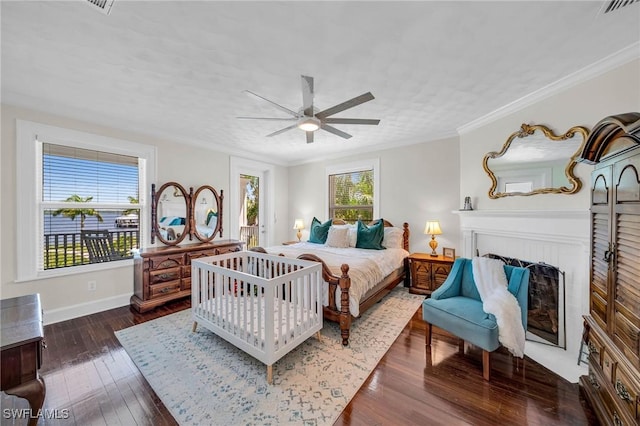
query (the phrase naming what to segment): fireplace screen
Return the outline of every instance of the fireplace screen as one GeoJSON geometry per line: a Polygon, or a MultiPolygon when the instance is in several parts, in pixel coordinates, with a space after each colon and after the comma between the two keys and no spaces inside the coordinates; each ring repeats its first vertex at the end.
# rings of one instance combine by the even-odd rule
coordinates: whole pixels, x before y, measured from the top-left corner
{"type": "Polygon", "coordinates": [[[489,253],[484,256],[500,259],[508,265],[523,267],[530,270],[527,325],[527,340],[548,344],[566,349],[564,302],[565,273],[554,266],[544,263],[535,263],[489,253]]]}

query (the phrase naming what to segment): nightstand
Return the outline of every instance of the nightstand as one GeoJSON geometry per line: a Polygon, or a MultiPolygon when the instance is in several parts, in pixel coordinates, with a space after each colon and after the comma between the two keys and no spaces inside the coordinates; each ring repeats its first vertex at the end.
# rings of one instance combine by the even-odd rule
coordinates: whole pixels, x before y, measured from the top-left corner
{"type": "Polygon", "coordinates": [[[295,244],[301,242],[296,240],[295,241],[291,241],[283,242],[282,245],[290,245],[295,244]]]}
{"type": "Polygon", "coordinates": [[[408,257],[411,274],[411,280],[409,292],[415,294],[429,295],[439,287],[446,279],[451,270],[454,260],[453,258],[445,257],[441,255],[435,256],[425,253],[413,253],[408,257]]]}

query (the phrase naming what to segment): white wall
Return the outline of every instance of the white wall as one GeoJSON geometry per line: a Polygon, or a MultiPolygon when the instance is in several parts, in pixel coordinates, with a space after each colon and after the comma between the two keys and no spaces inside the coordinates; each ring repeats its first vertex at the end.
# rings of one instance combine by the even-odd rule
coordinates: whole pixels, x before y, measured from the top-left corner
{"type": "MultiPolygon", "coordinates": [[[[459,224],[458,217],[450,212],[461,208],[459,190],[459,147],[457,137],[442,140],[384,150],[365,152],[355,155],[291,167],[289,169],[289,222],[291,228],[296,218],[303,218],[307,227],[314,216],[323,221],[327,219],[327,195],[325,191],[325,170],[327,166],[374,158],[380,158],[380,216],[401,227],[403,222],[408,222],[411,231],[410,244],[410,252],[430,252],[428,245],[429,236],[423,234],[425,222],[430,219],[440,220],[443,234],[437,237],[439,253],[445,247],[457,248],[459,241],[459,224]]],[[[289,229],[288,240],[295,239],[295,230],[289,229]]],[[[308,229],[304,229],[303,239],[308,238],[308,229]]]]}
{"type": "MultiPolygon", "coordinates": [[[[0,272],[0,298],[6,298],[40,292],[46,323],[53,322],[128,304],[133,290],[133,265],[98,272],[68,275],[61,277],[16,283],[16,240],[21,237],[16,234],[16,166],[16,118],[85,132],[157,146],[157,173],[156,184],[160,185],[167,181],[175,181],[187,188],[208,184],[219,190],[225,190],[223,222],[224,231],[223,238],[229,238],[228,194],[229,188],[229,158],[228,154],[123,131],[7,105],[2,105],[1,118],[1,179],[0,234],[0,250],[3,254],[0,272]],[[86,289],[89,279],[97,282],[97,290],[91,292],[86,289]]],[[[287,169],[275,165],[276,217],[286,217],[286,195],[277,197],[287,190],[287,169]]],[[[284,224],[277,223],[275,231],[277,240],[284,238],[285,229],[284,224]]]]}

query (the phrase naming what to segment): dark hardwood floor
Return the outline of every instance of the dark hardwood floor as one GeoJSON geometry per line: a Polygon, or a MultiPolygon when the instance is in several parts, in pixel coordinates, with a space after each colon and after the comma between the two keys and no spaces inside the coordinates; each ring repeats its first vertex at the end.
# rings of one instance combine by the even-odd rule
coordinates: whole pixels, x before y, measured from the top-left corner
{"type": "MultiPolygon", "coordinates": [[[[492,380],[489,384],[482,379],[481,351],[467,345],[463,353],[459,352],[458,340],[435,329],[432,351],[425,350],[424,338],[425,327],[418,310],[391,348],[338,419],[335,425],[464,425],[596,425],[597,420],[580,395],[578,385],[570,383],[527,358],[516,363],[508,354],[501,352],[492,354],[492,380]]],[[[38,425],[176,425],[175,421],[114,336],[115,331],[190,307],[188,299],[172,303],[146,314],[138,314],[127,306],[47,326],[44,330],[46,343],[41,371],[47,390],[44,407],[50,413],[57,409],[58,419],[40,419],[38,425]]],[[[2,394],[2,425],[25,425],[26,419],[8,419],[6,410],[29,408],[26,400],[2,394]]]]}

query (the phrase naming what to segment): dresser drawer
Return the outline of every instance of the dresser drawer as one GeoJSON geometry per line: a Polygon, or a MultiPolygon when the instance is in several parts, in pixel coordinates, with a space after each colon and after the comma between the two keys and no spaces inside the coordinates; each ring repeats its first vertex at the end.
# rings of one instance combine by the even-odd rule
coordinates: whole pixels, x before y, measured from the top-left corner
{"type": "Polygon", "coordinates": [[[167,282],[177,280],[179,280],[181,276],[181,267],[175,267],[170,269],[162,269],[149,272],[149,280],[151,285],[159,283],[167,282]]]}
{"type": "Polygon", "coordinates": [[[154,298],[161,297],[170,294],[179,292],[181,288],[181,284],[180,279],[176,281],[168,282],[152,285],[149,288],[150,292],[149,297],[154,298]]]}
{"type": "Polygon", "coordinates": [[[149,270],[152,271],[162,269],[166,269],[178,267],[184,264],[184,254],[177,254],[175,255],[150,258],[149,261],[149,270]]]}
{"type": "Polygon", "coordinates": [[[240,245],[230,245],[232,246],[228,246],[216,248],[216,254],[222,254],[240,251],[242,250],[242,246],[240,245]]]}
{"type": "Polygon", "coordinates": [[[613,385],[618,398],[621,405],[625,406],[631,416],[637,420],[640,419],[639,411],[640,407],[640,385],[637,381],[632,379],[632,375],[622,364],[617,364],[614,382],[613,385]]]}

